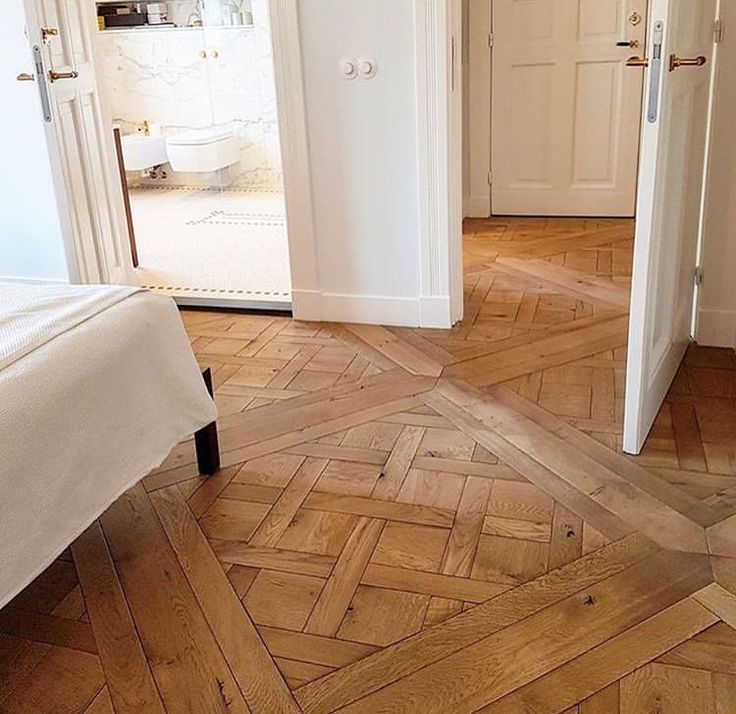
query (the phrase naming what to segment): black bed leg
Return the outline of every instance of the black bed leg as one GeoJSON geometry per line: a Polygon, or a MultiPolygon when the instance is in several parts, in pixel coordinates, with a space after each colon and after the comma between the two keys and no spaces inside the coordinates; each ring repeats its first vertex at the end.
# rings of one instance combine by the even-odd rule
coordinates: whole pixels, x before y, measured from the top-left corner
{"type": "MultiPolygon", "coordinates": [[[[220,466],[220,456],[217,427],[217,422],[215,421],[204,427],[195,433],[195,445],[199,474],[209,476],[219,470],[220,466]]],[[[213,397],[212,377],[210,367],[202,371],[202,376],[210,396],[213,397]]]]}

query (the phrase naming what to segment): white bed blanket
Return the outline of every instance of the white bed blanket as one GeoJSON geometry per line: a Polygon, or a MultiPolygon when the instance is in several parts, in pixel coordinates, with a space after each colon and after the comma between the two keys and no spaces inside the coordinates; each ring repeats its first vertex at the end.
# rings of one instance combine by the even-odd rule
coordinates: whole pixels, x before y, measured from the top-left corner
{"type": "MultiPolygon", "coordinates": [[[[74,300],[63,299],[54,310],[61,320],[47,320],[39,314],[31,322],[32,339],[18,334],[5,341],[6,366],[0,368],[0,608],[35,577],[122,493],[161,463],[174,445],[217,417],[214,405],[208,395],[173,300],[149,293],[106,288],[107,296],[88,293],[73,307],[74,300]]],[[[2,326],[21,324],[4,309],[2,326]]]]}
{"type": "Polygon", "coordinates": [[[128,286],[49,286],[0,284],[0,370],[54,338],[142,289],[128,286]]]}

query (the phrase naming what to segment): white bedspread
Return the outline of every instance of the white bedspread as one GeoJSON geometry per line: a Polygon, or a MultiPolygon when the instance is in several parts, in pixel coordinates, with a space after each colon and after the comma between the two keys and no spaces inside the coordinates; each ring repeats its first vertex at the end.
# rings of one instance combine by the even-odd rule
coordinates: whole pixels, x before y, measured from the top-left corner
{"type": "Polygon", "coordinates": [[[141,289],[128,286],[57,286],[0,284],[0,370],[57,336],[73,328],[141,289]]]}
{"type": "Polygon", "coordinates": [[[174,445],[216,418],[215,406],[208,396],[175,305],[169,298],[126,288],[98,288],[30,289],[29,298],[16,297],[16,315],[4,300],[4,286],[0,286],[0,503],[0,608],[35,577],[122,493],[161,463],[174,445]],[[46,304],[48,310],[33,308],[31,291],[37,294],[36,306],[46,304]],[[58,300],[49,300],[45,290],[59,291],[58,300]]]}

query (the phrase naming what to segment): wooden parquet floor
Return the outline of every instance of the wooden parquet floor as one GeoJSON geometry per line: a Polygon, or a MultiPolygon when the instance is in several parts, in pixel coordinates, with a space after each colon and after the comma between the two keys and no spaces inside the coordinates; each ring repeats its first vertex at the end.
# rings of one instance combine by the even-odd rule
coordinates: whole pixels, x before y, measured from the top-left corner
{"type": "Polygon", "coordinates": [[[453,330],[390,329],[376,326],[309,324],[279,318],[185,311],[184,320],[201,363],[214,368],[224,469],[205,481],[196,475],[191,441],[177,447],[163,466],[117,502],[0,615],[0,712],[64,714],[247,714],[734,714],[736,710],[736,354],[692,346],[640,458],[621,454],[621,429],[633,226],[629,221],[499,220],[468,222],[466,240],[466,319],[453,330]]]}

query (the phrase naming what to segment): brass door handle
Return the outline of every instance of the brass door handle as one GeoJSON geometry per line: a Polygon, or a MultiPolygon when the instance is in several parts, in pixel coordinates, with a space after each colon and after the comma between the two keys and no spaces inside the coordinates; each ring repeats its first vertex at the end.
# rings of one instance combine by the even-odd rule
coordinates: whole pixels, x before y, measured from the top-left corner
{"type": "Polygon", "coordinates": [[[643,58],[636,56],[632,56],[627,59],[625,63],[626,67],[641,68],[645,68],[649,66],[649,59],[643,58]]]}
{"type": "Polygon", "coordinates": [[[77,71],[61,72],[57,72],[53,70],[49,70],[48,74],[50,82],[54,82],[58,80],[67,79],[75,79],[79,77],[79,73],[77,71]]]}
{"type": "Polygon", "coordinates": [[[669,66],[669,71],[671,72],[681,67],[702,67],[707,63],[707,59],[704,55],[692,58],[682,58],[674,55],[670,55],[669,66]]]}
{"type": "Polygon", "coordinates": [[[616,46],[619,47],[634,49],[638,49],[640,45],[639,40],[634,39],[632,40],[623,40],[616,43],[616,46]]]}
{"type": "Polygon", "coordinates": [[[21,73],[17,75],[16,79],[17,81],[26,82],[30,81],[31,82],[35,81],[35,77],[33,74],[27,73],[21,73]]]}

